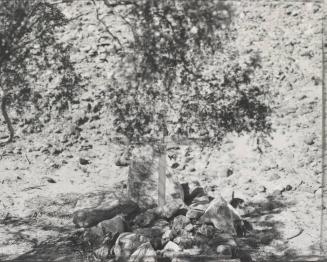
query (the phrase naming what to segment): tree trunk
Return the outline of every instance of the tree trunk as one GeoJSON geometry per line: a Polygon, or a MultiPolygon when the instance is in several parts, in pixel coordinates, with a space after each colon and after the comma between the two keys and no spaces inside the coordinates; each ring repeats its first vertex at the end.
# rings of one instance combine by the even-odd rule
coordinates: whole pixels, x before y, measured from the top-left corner
{"type": "Polygon", "coordinates": [[[158,176],[158,206],[161,207],[166,204],[166,197],[165,199],[166,193],[166,145],[163,145],[163,147],[160,153],[159,165],[158,176]]]}
{"type": "Polygon", "coordinates": [[[13,129],[11,121],[8,115],[6,106],[7,98],[6,96],[3,96],[1,100],[1,111],[5,121],[6,122],[9,133],[9,137],[7,141],[4,143],[9,143],[13,140],[14,136],[14,129],[13,129]]]}

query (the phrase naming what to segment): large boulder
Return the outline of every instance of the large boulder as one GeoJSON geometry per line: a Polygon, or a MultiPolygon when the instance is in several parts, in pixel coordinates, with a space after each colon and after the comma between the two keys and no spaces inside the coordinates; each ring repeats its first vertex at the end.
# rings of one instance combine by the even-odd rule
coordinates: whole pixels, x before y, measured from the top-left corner
{"type": "Polygon", "coordinates": [[[111,205],[106,208],[94,208],[96,209],[88,208],[84,209],[74,212],[73,217],[73,222],[76,227],[81,227],[86,228],[91,227],[96,225],[102,221],[110,219],[120,214],[129,215],[137,212],[138,208],[137,204],[135,202],[128,200],[121,200],[123,201],[116,200],[118,201],[113,201],[111,205]]]}
{"type": "MultiPolygon", "coordinates": [[[[154,207],[158,204],[159,180],[159,176],[158,172],[159,168],[159,163],[160,155],[154,151],[151,147],[143,147],[133,152],[133,157],[130,163],[129,169],[128,180],[128,190],[130,199],[134,200],[140,207],[146,209],[154,207]]],[[[182,187],[180,183],[176,181],[170,173],[166,171],[166,182],[165,186],[166,190],[166,203],[177,199],[184,201],[184,192],[182,187]]]]}
{"type": "Polygon", "coordinates": [[[230,233],[231,234],[235,236],[236,232],[234,224],[238,224],[241,220],[241,218],[233,207],[220,195],[214,199],[210,204],[200,219],[201,224],[202,223],[209,223],[213,224],[216,228],[222,232],[230,233]]]}
{"type": "Polygon", "coordinates": [[[113,239],[117,233],[118,234],[125,232],[127,230],[127,226],[126,223],[122,217],[118,216],[114,217],[114,218],[107,220],[101,222],[95,226],[88,228],[85,229],[83,236],[83,240],[94,247],[99,247],[103,243],[105,239],[113,239]]]}

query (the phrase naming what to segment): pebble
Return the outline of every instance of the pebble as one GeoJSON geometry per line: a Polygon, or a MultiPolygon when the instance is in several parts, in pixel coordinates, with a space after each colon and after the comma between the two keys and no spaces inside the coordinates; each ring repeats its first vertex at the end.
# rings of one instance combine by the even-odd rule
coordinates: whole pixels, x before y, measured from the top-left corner
{"type": "Polygon", "coordinates": [[[86,165],[90,164],[90,161],[84,158],[80,158],[79,161],[80,164],[82,165],[86,165]]]}

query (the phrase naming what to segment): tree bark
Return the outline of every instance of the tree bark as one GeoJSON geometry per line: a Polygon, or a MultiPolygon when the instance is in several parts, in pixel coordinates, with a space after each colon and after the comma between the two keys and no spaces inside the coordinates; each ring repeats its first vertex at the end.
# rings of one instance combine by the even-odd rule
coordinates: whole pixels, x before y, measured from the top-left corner
{"type": "Polygon", "coordinates": [[[14,136],[14,130],[10,119],[7,112],[7,97],[5,96],[4,95],[1,99],[1,111],[5,121],[6,122],[9,133],[9,137],[7,141],[4,143],[9,143],[13,140],[14,136]]]}

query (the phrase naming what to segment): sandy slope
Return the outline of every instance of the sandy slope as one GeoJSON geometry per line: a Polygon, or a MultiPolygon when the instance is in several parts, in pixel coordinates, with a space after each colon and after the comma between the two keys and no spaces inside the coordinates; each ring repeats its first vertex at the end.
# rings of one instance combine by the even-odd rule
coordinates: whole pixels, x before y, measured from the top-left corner
{"type": "MultiPolygon", "coordinates": [[[[228,136],[221,147],[210,155],[209,151],[190,146],[190,156],[185,156],[186,148],[182,147],[174,152],[180,167],[170,170],[182,181],[198,181],[213,195],[220,193],[229,199],[234,190],[237,197],[243,197],[248,205],[246,212],[255,226],[260,245],[256,252],[258,256],[294,254],[298,255],[317,254],[319,241],[321,192],[320,188],[321,172],[321,41],[321,10],[319,5],[311,3],[235,3],[237,10],[236,22],[239,32],[236,44],[241,52],[260,51],[264,69],[272,73],[271,87],[274,92],[274,113],[272,118],[274,131],[268,145],[260,145],[263,153],[259,153],[254,139],[246,136],[240,137],[228,136]]],[[[70,5],[63,6],[70,17],[91,12],[73,21],[66,32],[60,32],[63,41],[71,41],[75,50],[73,57],[84,79],[86,90],[79,102],[73,106],[73,118],[67,117],[61,121],[52,121],[41,133],[22,136],[13,144],[0,149],[0,215],[7,220],[0,224],[0,258],[15,257],[32,249],[41,243],[69,233],[72,227],[70,215],[84,194],[124,189],[128,168],[115,167],[114,160],[120,146],[111,143],[108,137],[111,129],[109,118],[105,116],[105,106],[96,113],[86,111],[87,103],[93,107],[106,98],[100,94],[105,89],[106,77],[115,63],[106,56],[106,52],[111,52],[113,44],[96,22],[93,7],[88,1],[78,1],[70,5]],[[81,126],[81,136],[76,141],[69,131],[75,120],[86,116],[89,120],[81,126]],[[90,160],[88,165],[80,165],[80,158],[90,160]],[[68,142],[62,143],[66,134],[68,142]],[[107,43],[100,47],[97,43],[107,43]],[[30,216],[34,218],[23,219],[30,216]]],[[[103,193],[102,201],[111,197],[103,193]]]]}

